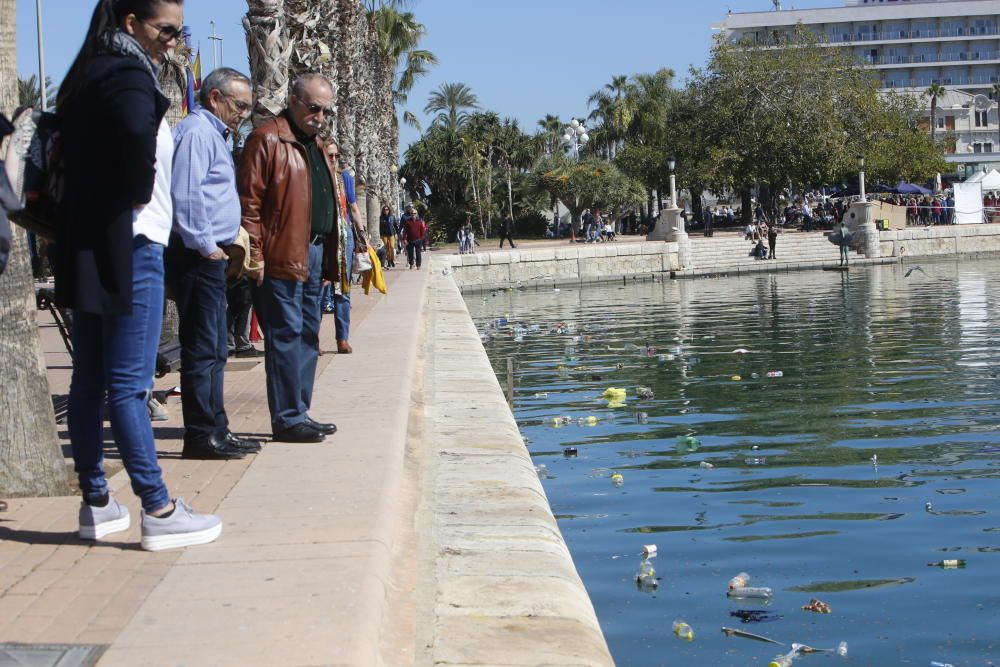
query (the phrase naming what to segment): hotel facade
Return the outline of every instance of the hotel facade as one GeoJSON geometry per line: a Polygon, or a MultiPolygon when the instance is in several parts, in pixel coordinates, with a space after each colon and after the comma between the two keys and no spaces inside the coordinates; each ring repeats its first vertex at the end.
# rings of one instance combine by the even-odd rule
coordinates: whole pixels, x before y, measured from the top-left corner
{"type": "Polygon", "coordinates": [[[937,101],[936,121],[939,134],[953,133],[956,140],[947,157],[959,174],[966,175],[986,167],[1000,167],[1000,118],[993,86],[1000,83],[1000,0],[846,0],[843,7],[781,10],[779,1],[771,11],[729,13],[724,21],[714,26],[732,41],[748,40],[765,48],[800,24],[814,33],[826,47],[846,49],[878,73],[883,91],[895,91],[921,96],[929,111],[929,100],[922,94],[932,83],[943,86],[947,93],[937,101]]]}

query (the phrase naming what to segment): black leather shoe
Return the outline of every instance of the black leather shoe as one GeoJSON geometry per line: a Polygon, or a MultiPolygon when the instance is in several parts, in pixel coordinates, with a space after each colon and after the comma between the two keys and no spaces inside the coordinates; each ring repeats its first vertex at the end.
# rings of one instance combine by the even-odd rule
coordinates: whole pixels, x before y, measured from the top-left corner
{"type": "Polygon", "coordinates": [[[246,455],[245,451],[238,449],[225,439],[213,434],[212,436],[192,441],[185,440],[182,452],[182,458],[187,459],[214,460],[226,460],[243,459],[246,455]]]}
{"type": "Polygon", "coordinates": [[[264,351],[258,349],[252,346],[251,347],[236,350],[233,356],[240,358],[255,358],[264,357],[265,355],[264,351]]]}
{"type": "Polygon", "coordinates": [[[226,433],[225,440],[228,444],[240,451],[248,453],[254,453],[259,452],[262,448],[261,442],[253,439],[244,439],[240,438],[231,432],[226,433]]]}
{"type": "Polygon", "coordinates": [[[331,435],[337,432],[337,426],[332,423],[321,423],[307,417],[306,423],[318,431],[326,435],[331,435]]]}
{"type": "Polygon", "coordinates": [[[275,431],[273,434],[273,441],[291,443],[317,443],[325,441],[325,435],[307,422],[302,422],[281,431],[275,431]]]}

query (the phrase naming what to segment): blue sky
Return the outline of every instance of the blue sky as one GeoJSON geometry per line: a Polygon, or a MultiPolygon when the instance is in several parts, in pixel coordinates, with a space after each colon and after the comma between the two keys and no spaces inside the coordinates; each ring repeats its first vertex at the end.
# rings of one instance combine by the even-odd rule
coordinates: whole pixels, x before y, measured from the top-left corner
{"type": "MultiPolygon", "coordinates": [[[[428,94],[444,82],[464,82],[477,94],[482,106],[518,120],[524,129],[533,131],[536,121],[549,112],[565,119],[587,113],[586,98],[615,75],[651,72],[661,67],[673,68],[681,81],[691,65],[702,66],[707,57],[713,33],[710,25],[723,19],[727,11],[767,11],[771,0],[597,0],[413,0],[411,9],[429,30],[424,46],[436,54],[441,63],[413,89],[407,108],[421,116],[428,94]]],[[[246,0],[186,0],[185,17],[201,47],[205,74],[211,68],[210,21],[215,21],[217,33],[223,37],[224,64],[244,71],[248,70],[245,40],[241,20],[246,11],[246,0]]],[[[90,0],[42,0],[47,73],[58,85],[79,48],[95,3],[90,0]]],[[[17,0],[17,64],[22,77],[38,72],[34,0],[17,0]]],[[[785,7],[806,8],[843,5],[842,0],[784,0],[785,7]]],[[[405,127],[401,137],[403,147],[418,137],[417,131],[405,127]]]]}

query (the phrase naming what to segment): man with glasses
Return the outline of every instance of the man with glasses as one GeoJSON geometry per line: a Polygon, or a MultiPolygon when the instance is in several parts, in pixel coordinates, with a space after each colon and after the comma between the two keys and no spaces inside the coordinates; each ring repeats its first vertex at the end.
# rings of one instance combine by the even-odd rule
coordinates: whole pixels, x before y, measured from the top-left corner
{"type": "Polygon", "coordinates": [[[221,67],[206,76],[199,95],[200,104],[177,127],[174,137],[175,146],[171,190],[174,213],[170,242],[165,257],[166,279],[178,306],[181,353],[181,398],[185,428],[183,457],[198,459],[241,459],[246,453],[260,451],[259,442],[237,438],[230,430],[223,399],[223,380],[228,351],[226,284],[227,256],[223,249],[234,241],[240,226],[241,212],[236,186],[234,161],[228,138],[250,114],[252,96],[249,78],[235,70],[221,67]]]}
{"type": "Polygon", "coordinates": [[[246,274],[257,287],[255,305],[264,332],[267,393],[274,440],[285,442],[320,442],[337,430],[334,424],[316,422],[309,415],[319,348],[322,281],[340,281],[336,168],[330,161],[319,134],[331,114],[333,91],[330,81],[318,74],[305,74],[293,82],[288,107],[279,116],[265,121],[247,137],[237,178],[242,210],[242,224],[250,236],[251,259],[264,267],[246,274]]]}

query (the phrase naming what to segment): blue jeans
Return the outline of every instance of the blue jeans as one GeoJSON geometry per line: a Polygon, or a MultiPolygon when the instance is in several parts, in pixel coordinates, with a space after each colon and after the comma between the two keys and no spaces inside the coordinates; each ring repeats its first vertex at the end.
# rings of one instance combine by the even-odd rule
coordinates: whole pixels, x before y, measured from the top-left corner
{"type": "MultiPolygon", "coordinates": [[[[333,295],[334,315],[335,321],[336,341],[347,341],[349,337],[351,310],[350,294],[346,295],[333,295]]],[[[352,233],[347,234],[346,255],[346,264],[348,273],[353,279],[353,266],[355,242],[352,233]]]]}
{"type": "Polygon", "coordinates": [[[179,317],[179,338],[181,345],[181,396],[186,442],[202,442],[214,435],[224,436],[230,429],[224,406],[224,371],[228,355],[227,303],[226,298],[226,261],[206,259],[196,251],[184,248],[179,239],[174,237],[166,254],[167,278],[176,299],[179,317]]]}
{"type": "Polygon", "coordinates": [[[265,345],[265,364],[267,395],[273,431],[284,431],[306,420],[311,403],[319,349],[319,336],[321,317],[322,268],[323,246],[310,244],[308,262],[309,273],[306,282],[277,279],[266,276],[258,291],[256,303],[263,330],[265,345]]]}
{"type": "Polygon", "coordinates": [[[157,460],[154,438],[147,405],[151,393],[164,307],[164,289],[163,246],[141,236],[135,239],[133,247],[133,290],[131,315],[114,316],[75,312],[73,333],[74,361],[68,408],[68,423],[72,452],[81,489],[86,500],[99,498],[109,491],[103,468],[103,416],[106,391],[112,434],[130,478],[132,488],[147,513],[168,506],[170,500],[157,460]]]}

